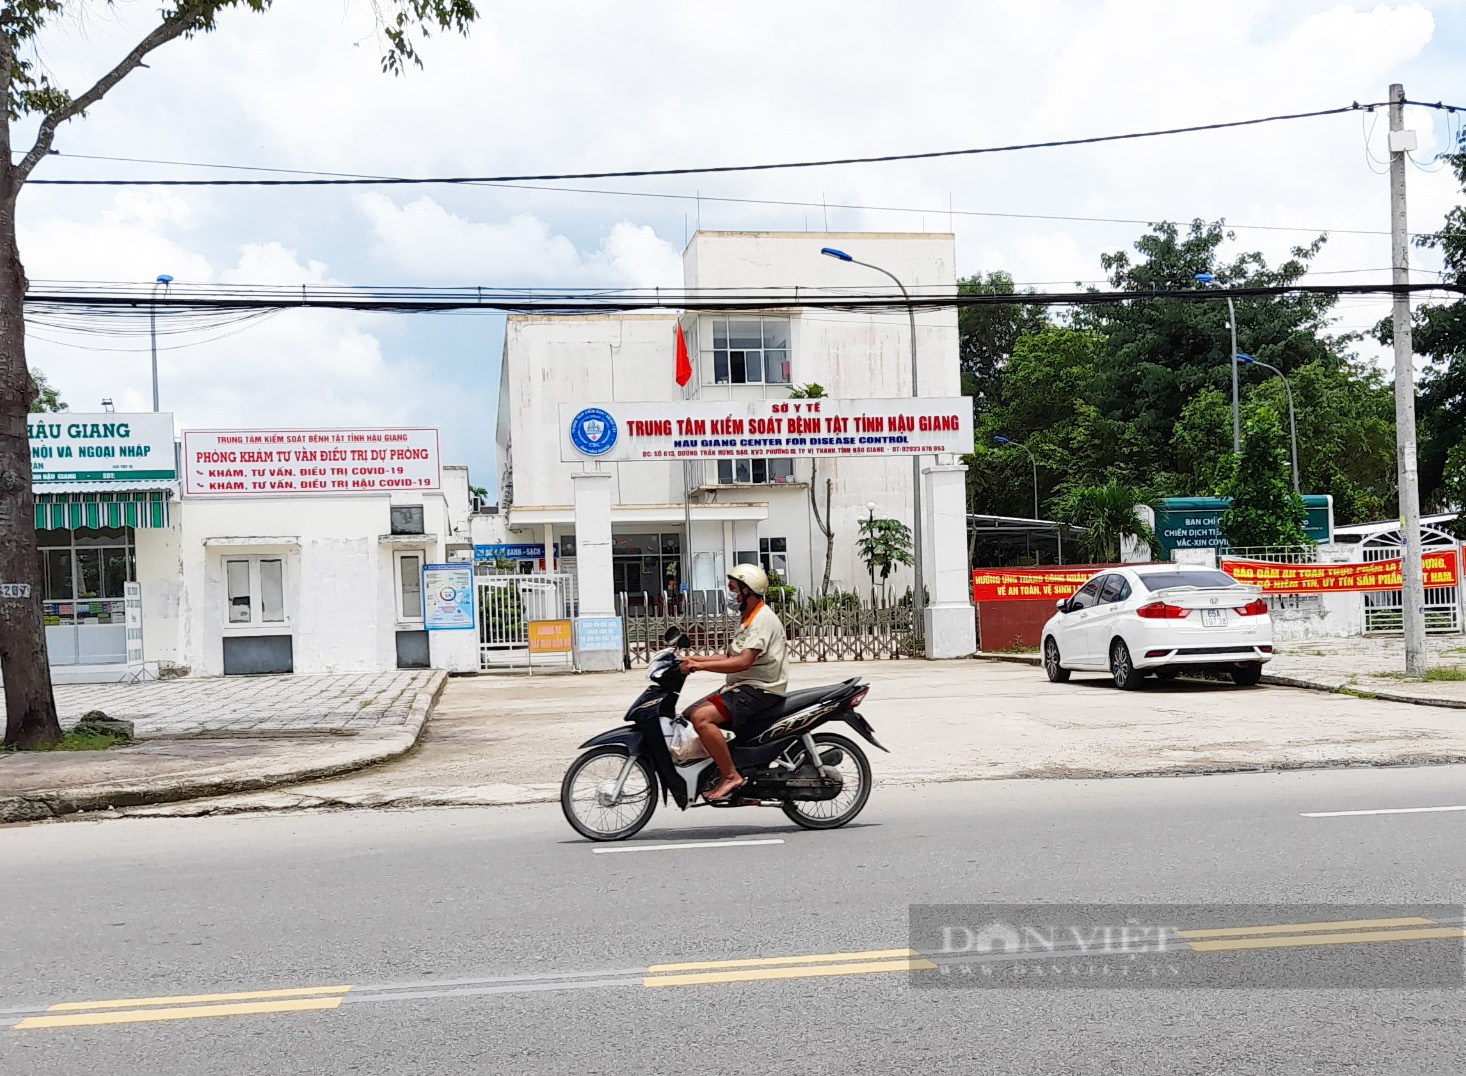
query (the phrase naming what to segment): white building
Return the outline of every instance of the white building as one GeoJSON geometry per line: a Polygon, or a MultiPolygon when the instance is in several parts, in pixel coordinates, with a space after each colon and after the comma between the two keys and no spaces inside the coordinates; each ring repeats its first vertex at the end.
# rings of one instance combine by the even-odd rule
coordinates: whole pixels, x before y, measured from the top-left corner
{"type": "MultiPolygon", "coordinates": [[[[208,489],[201,468],[190,494],[188,455],[175,446],[171,415],[81,415],[66,412],[34,418],[31,435],[40,559],[39,578],[48,652],[55,680],[104,682],[172,667],[200,675],[282,672],[372,672],[396,668],[478,669],[478,636],[472,630],[428,630],[435,604],[424,588],[424,567],[472,559],[470,488],[467,468],[439,466],[436,431],[414,431],[427,444],[413,490],[315,492],[317,464],[284,478],[291,465],[268,463],[259,471],[273,491],[243,493],[208,489]],[[128,610],[130,590],[139,607],[128,610]]],[[[314,435],[368,444],[392,431],[314,431],[314,435]]],[[[343,465],[339,484],[367,483],[343,465]]],[[[263,438],[283,442],[288,435],[264,431],[263,438]]]]}
{"type": "MultiPolygon", "coordinates": [[[[576,476],[591,464],[562,461],[562,406],[641,402],[783,400],[796,385],[818,384],[833,399],[895,398],[913,395],[908,308],[890,279],[872,269],[821,255],[822,247],[837,247],[898,277],[913,296],[956,292],[954,238],[949,234],[698,232],[684,252],[684,283],[699,294],[775,293],[784,298],[859,293],[893,297],[890,310],[856,311],[812,308],[670,314],[511,316],[507,323],[501,375],[497,436],[501,511],[508,540],[560,547],[559,567],[577,569],[576,476]],[[676,381],[676,331],[680,322],[692,360],[692,377],[684,389],[676,381]]],[[[811,489],[824,507],[827,481],[834,543],[829,579],[836,588],[866,590],[868,573],[855,551],[859,525],[872,514],[912,524],[912,465],[909,457],[617,462],[603,464],[610,476],[610,593],[721,592],[728,567],[756,561],[806,592],[818,592],[826,567],[826,540],[811,509],[811,489]]],[[[915,311],[919,396],[959,396],[957,311],[950,307],[915,311]]],[[[952,558],[933,553],[931,527],[924,540],[927,588],[933,590],[933,567],[952,558]]],[[[940,510],[962,523],[965,497],[937,494],[940,510]]],[[[892,576],[893,592],[904,592],[911,582],[910,569],[892,576]]],[[[961,591],[965,594],[965,544],[959,532],[961,591]]],[[[956,461],[925,458],[948,473],[956,461]]],[[[950,491],[953,475],[929,476],[950,491]]]]}

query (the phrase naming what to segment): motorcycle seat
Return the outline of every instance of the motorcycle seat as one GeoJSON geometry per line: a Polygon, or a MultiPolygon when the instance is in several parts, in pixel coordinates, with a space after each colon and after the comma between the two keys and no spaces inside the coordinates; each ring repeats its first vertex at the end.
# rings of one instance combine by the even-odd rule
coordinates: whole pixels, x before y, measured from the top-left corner
{"type": "Polygon", "coordinates": [[[821,686],[788,693],[784,696],[783,702],[767,711],[758,715],[759,721],[770,723],[785,716],[818,704],[848,691],[849,687],[858,682],[858,677],[849,679],[838,684],[821,686]]]}

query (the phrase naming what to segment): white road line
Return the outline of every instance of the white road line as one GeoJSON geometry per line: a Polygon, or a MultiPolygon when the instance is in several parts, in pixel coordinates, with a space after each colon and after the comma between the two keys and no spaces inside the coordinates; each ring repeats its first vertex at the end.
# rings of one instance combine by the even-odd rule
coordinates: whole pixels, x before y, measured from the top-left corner
{"type": "Polygon", "coordinates": [[[713,841],[598,848],[591,849],[594,854],[601,854],[656,851],[760,845],[780,845],[785,843],[783,839],[752,839],[748,840],[721,840],[713,841]]]}
{"type": "Polygon", "coordinates": [[[1314,818],[1352,816],[1424,813],[1449,812],[1466,811],[1466,805],[1455,805],[1453,806],[1440,806],[1342,811],[1303,813],[1299,816],[1314,818]]]}

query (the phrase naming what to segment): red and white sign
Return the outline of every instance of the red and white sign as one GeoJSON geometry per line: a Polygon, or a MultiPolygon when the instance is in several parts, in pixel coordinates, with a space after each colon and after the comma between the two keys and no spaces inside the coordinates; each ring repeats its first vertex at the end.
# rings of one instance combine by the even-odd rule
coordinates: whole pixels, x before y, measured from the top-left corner
{"type": "Polygon", "coordinates": [[[929,398],[838,399],[830,398],[746,401],[685,401],[645,403],[561,404],[559,413],[563,461],[608,460],[722,459],[746,457],[905,456],[920,454],[967,454],[973,452],[973,403],[968,397],[929,398]]]}
{"type": "Polygon", "coordinates": [[[260,430],[186,431],[183,436],[183,490],[190,496],[243,496],[435,490],[441,488],[439,437],[436,429],[321,429],[313,430],[260,430]]]}
{"type": "MultiPolygon", "coordinates": [[[[1376,562],[1335,564],[1280,564],[1239,559],[1223,558],[1219,567],[1241,582],[1259,585],[1267,592],[1293,594],[1397,591],[1403,588],[1402,560],[1398,558],[1376,562]]],[[[1425,588],[1455,587],[1459,584],[1458,557],[1454,549],[1427,552],[1422,560],[1425,588]]]]}

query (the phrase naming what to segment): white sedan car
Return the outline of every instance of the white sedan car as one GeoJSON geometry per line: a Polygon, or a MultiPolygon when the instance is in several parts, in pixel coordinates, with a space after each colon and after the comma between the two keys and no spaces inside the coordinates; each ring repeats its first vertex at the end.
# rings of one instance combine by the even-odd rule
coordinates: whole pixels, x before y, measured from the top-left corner
{"type": "Polygon", "coordinates": [[[1260,587],[1240,583],[1221,570],[1182,565],[1138,565],[1107,570],[1091,578],[1072,597],[1057,602],[1059,610],[1043,627],[1042,661],[1050,682],[1065,682],[1073,671],[1106,671],[1120,689],[1137,690],[1149,673],[1167,680],[1192,669],[1229,673],[1236,684],[1251,687],[1259,682],[1263,666],[1273,655],[1272,624],[1260,587]]]}

